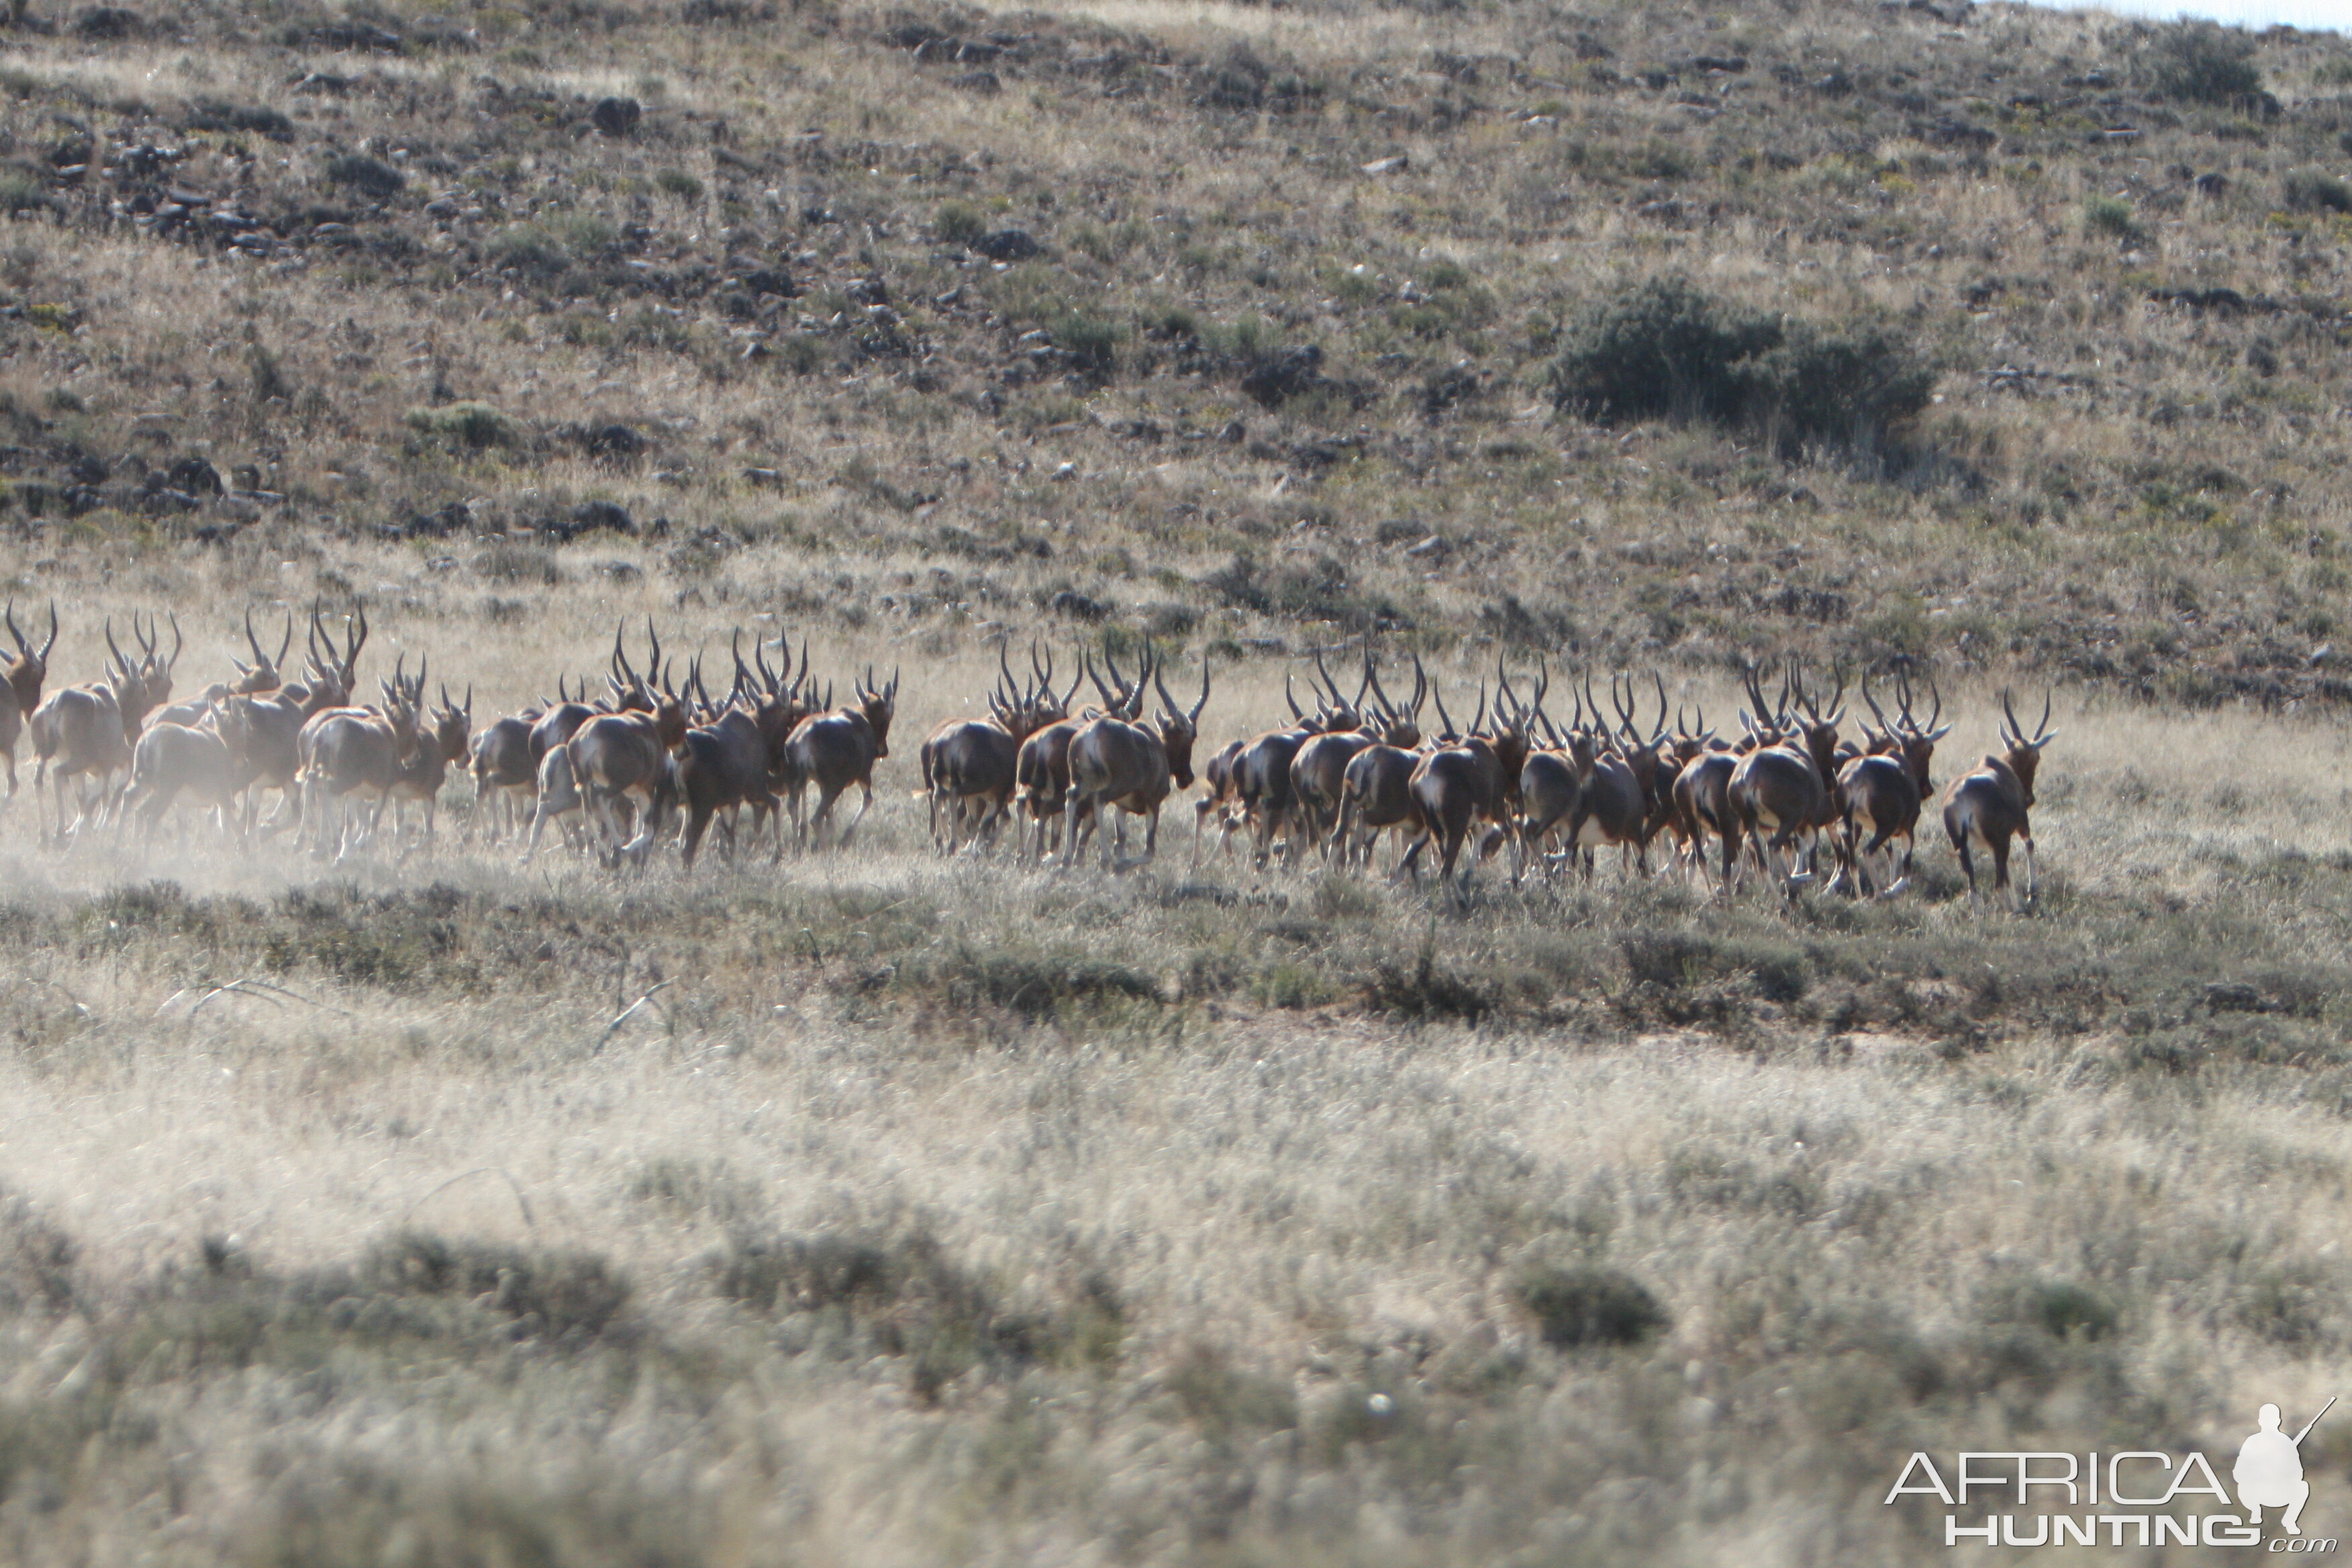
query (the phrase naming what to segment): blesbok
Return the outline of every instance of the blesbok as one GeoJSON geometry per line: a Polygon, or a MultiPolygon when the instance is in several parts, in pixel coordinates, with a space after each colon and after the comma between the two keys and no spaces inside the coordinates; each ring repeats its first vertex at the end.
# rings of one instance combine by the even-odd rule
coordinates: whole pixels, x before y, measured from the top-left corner
{"type": "MultiPolygon", "coordinates": [[[[1147,674],[1139,672],[1138,689],[1148,682],[1159,696],[1162,711],[1150,723],[1105,714],[1080,730],[1070,744],[1069,845],[1065,865],[1076,866],[1089,835],[1100,832],[1102,814],[1110,808],[1146,819],[1145,862],[1156,855],[1156,833],[1161,806],[1173,789],[1190,788],[1193,781],[1192,757],[1201,715],[1211,691],[1211,671],[1204,655],[1200,697],[1187,710],[1167,691],[1160,665],[1146,651],[1147,674]]],[[[1104,868],[1116,869],[1114,837],[1123,841],[1123,830],[1103,837],[1104,868]]]]}
{"type": "Polygon", "coordinates": [[[296,779],[302,795],[303,822],[312,837],[313,854],[340,860],[373,838],[391,792],[404,767],[414,763],[423,675],[413,685],[404,673],[404,657],[390,682],[380,682],[383,708],[341,707],[322,710],[303,726],[297,740],[301,763],[296,779]],[[358,814],[351,809],[354,801],[371,805],[363,827],[355,827],[358,814]]]}
{"type": "MultiPolygon", "coordinates": [[[[642,867],[677,795],[677,773],[673,753],[684,742],[688,728],[686,709],[662,663],[658,637],[649,618],[647,627],[652,658],[647,672],[639,672],[628,660],[621,637],[616,635],[613,687],[621,711],[595,715],[576,730],[565,744],[572,779],[585,816],[603,837],[613,866],[631,859],[642,867]],[[642,822],[632,837],[623,813],[642,809],[642,822]]],[[[551,806],[544,778],[540,812],[535,816],[532,843],[535,849],[540,817],[551,806]]]]}
{"type": "Polygon", "coordinates": [[[2049,695],[2034,733],[2029,738],[2016,718],[2009,691],[2002,691],[2004,752],[1985,756],[1976,769],[1953,783],[1942,811],[1947,833],[1969,880],[1972,907],[1979,900],[1972,846],[1990,852],[1994,862],[1994,890],[2010,889],[2009,858],[2012,837],[2022,844],[2024,858],[2024,902],[2031,905],[2034,897],[2034,852],[2030,820],[2041,751],[2059,733],[2048,729],[2051,709],[2049,695]]]}
{"type": "Polygon", "coordinates": [[[1582,780],[1591,773],[1598,757],[1598,739],[1583,726],[1583,703],[1579,696],[1567,736],[1562,736],[1547,717],[1538,717],[1549,745],[1530,750],[1520,773],[1520,809],[1515,835],[1514,881],[1520,879],[1531,860],[1549,860],[1546,845],[1567,826],[1582,799],[1582,780]]]}
{"type": "Polygon", "coordinates": [[[1285,841],[1286,858],[1295,866],[1303,853],[1306,838],[1293,819],[1297,813],[1291,778],[1292,763],[1307,742],[1343,717],[1319,700],[1317,713],[1308,716],[1299,707],[1287,675],[1284,693],[1294,716],[1291,726],[1262,733],[1250,741],[1234,764],[1232,787],[1237,805],[1227,816],[1226,834],[1245,824],[1253,828],[1255,842],[1254,865],[1262,869],[1269,863],[1276,839],[1285,841]]]}
{"type": "Polygon", "coordinates": [[[1309,847],[1324,849],[1342,803],[1346,763],[1358,751],[1382,739],[1372,714],[1363,706],[1370,687],[1371,664],[1368,634],[1358,690],[1352,699],[1345,696],[1324,665],[1321,648],[1313,652],[1319,698],[1328,695],[1320,730],[1299,746],[1290,762],[1288,799],[1294,831],[1309,847]]]}
{"type": "Polygon", "coordinates": [[[413,801],[422,803],[423,843],[429,847],[435,840],[438,796],[451,768],[465,764],[469,752],[473,689],[468,685],[463,703],[453,702],[445,685],[440,689],[438,706],[427,711],[422,708],[423,671],[417,679],[419,726],[418,742],[398,771],[389,795],[394,809],[394,837],[404,838],[406,803],[413,801]]]}
{"type": "Polygon", "coordinates": [[[1872,750],[1843,764],[1838,778],[1835,801],[1840,821],[1841,877],[1849,878],[1855,895],[1894,896],[1909,882],[1916,848],[1916,826],[1925,802],[1932,798],[1935,787],[1930,773],[1935,745],[1951,728],[1938,725],[1941,696],[1931,689],[1935,708],[1924,724],[1913,715],[1908,678],[1897,672],[1897,717],[1890,721],[1864,679],[1862,694],[1878,722],[1876,730],[1864,727],[1872,750]],[[1904,842],[1899,874],[1881,878],[1874,862],[1882,853],[1892,858],[1892,842],[1899,837],[1904,842]]]}
{"type": "MultiPolygon", "coordinates": [[[[1107,655],[1111,679],[1108,685],[1094,668],[1090,655],[1082,653],[1080,679],[1092,681],[1105,707],[1072,715],[1040,728],[1023,741],[1016,755],[1016,804],[1028,812],[1033,832],[1024,832],[1024,853],[1041,862],[1061,852],[1070,786],[1069,745],[1079,731],[1102,714],[1133,720],[1145,696],[1139,681],[1130,684],[1107,655]]],[[[1076,679],[1063,702],[1065,711],[1077,687],[1076,679]]]]}
{"type": "Polygon", "coordinates": [[[467,766],[477,788],[468,836],[480,835],[486,843],[496,844],[503,834],[514,830],[520,798],[535,792],[536,775],[530,747],[531,730],[544,714],[543,708],[529,708],[519,714],[498,718],[473,736],[467,766]]]}
{"type": "MultiPolygon", "coordinates": [[[[1802,712],[1790,725],[1786,709],[1776,716],[1777,726],[1786,738],[1751,752],[1736,764],[1726,794],[1765,876],[1780,879],[1786,891],[1811,879],[1812,872],[1798,868],[1799,845],[1811,848],[1831,819],[1832,784],[1836,774],[1837,724],[1843,720],[1843,674],[1830,700],[1832,711],[1825,715],[1791,672],[1790,684],[1802,712]]],[[[1762,699],[1751,670],[1748,678],[1751,699],[1761,708],[1762,699]]]]}
{"type": "Polygon", "coordinates": [[[1737,744],[1711,740],[1698,755],[1686,762],[1674,782],[1674,798],[1687,852],[1704,879],[1710,834],[1722,847],[1718,891],[1727,897],[1732,892],[1746,839],[1742,820],[1731,803],[1730,782],[1742,761],[1759,748],[1780,741],[1787,700],[1785,675],[1779,708],[1769,710],[1751,670],[1748,680],[1752,709],[1739,711],[1744,737],[1737,744]]]}
{"type": "Polygon", "coordinates": [[[1041,663],[1037,648],[1032,647],[1029,682],[1015,683],[1000,644],[1000,681],[988,698],[988,719],[951,721],[940,727],[921,746],[918,760],[929,807],[933,841],[951,856],[961,851],[967,830],[975,847],[992,841],[1010,816],[1018,783],[1020,749],[1032,734],[1067,717],[1067,698],[1055,690],[1050,650],[1041,663]],[[942,811],[947,821],[943,837],[940,826],[942,811]]]}
{"type": "Polygon", "coordinates": [[[105,635],[110,656],[108,672],[100,681],[49,693],[33,713],[30,727],[37,760],[37,786],[46,776],[57,800],[57,841],[71,840],[90,819],[93,784],[102,816],[117,774],[126,773],[132,759],[131,744],[146,716],[162,700],[151,694],[151,679],[160,683],[168,695],[169,664],[157,658],[153,638],[140,630],[134,618],[134,636],[143,651],[137,660],[122,653],[107,624],[105,635]],[[69,826],[64,815],[67,780],[79,780],[76,818],[69,826]]]}
{"type": "MultiPolygon", "coordinates": [[[[1433,841],[1438,843],[1441,860],[1440,879],[1449,892],[1465,901],[1478,856],[1462,867],[1458,886],[1454,876],[1473,821],[1494,807],[1500,765],[1490,746],[1475,733],[1480,721],[1475,720],[1469,735],[1455,729],[1439,694],[1433,692],[1441,725],[1434,747],[1420,753],[1408,783],[1412,824],[1418,833],[1402,858],[1397,873],[1418,879],[1418,858],[1433,841]]],[[[1486,700],[1482,690],[1479,717],[1483,720],[1486,700]]]]}
{"type": "Polygon", "coordinates": [[[1197,868],[1207,820],[1214,815],[1226,824],[1221,833],[1220,851],[1229,854],[1232,831],[1230,814],[1239,809],[1240,803],[1235,782],[1235,771],[1239,759],[1249,743],[1246,740],[1235,740],[1228,742],[1211,756],[1200,772],[1204,790],[1195,804],[1195,833],[1191,865],[1197,868]]]}
{"type": "Polygon", "coordinates": [[[1291,765],[1291,792],[1299,826],[1328,860],[1342,846],[1341,819],[1347,809],[1346,776],[1354,759],[1370,746],[1381,745],[1410,752],[1420,744],[1417,713],[1426,690],[1426,676],[1415,656],[1416,689],[1411,702],[1400,710],[1379,687],[1369,647],[1365,650],[1362,687],[1350,705],[1353,726],[1328,729],[1307,739],[1295,753],[1291,765]],[[1366,690],[1372,694],[1372,706],[1364,706],[1366,690]]]}
{"type": "Polygon", "coordinates": [[[12,600],[7,605],[5,625],[17,649],[13,657],[0,658],[0,761],[5,761],[11,797],[18,792],[16,756],[16,742],[30,716],[40,708],[49,658],[59,634],[55,602],[50,605],[50,627],[47,640],[36,650],[15,622],[12,600]]]}
{"type": "Polygon", "coordinates": [[[290,611],[287,615],[281,646],[275,658],[271,658],[258,641],[253,627],[250,609],[245,615],[244,631],[255,661],[249,665],[232,657],[231,661],[240,679],[230,688],[235,695],[250,696],[276,690],[284,684],[282,672],[290,644],[293,628],[290,611]]]}
{"type": "Polygon", "coordinates": [[[184,792],[213,809],[224,833],[242,839],[245,828],[237,800],[246,782],[244,749],[250,731],[243,708],[231,697],[224,697],[194,724],[163,721],[146,726],[133,749],[131,777],[117,820],[118,838],[135,813],[141,818],[142,842],[152,842],[157,824],[184,792]]]}
{"type": "Polygon", "coordinates": [[[784,785],[798,839],[805,846],[820,847],[837,799],[855,784],[863,794],[857,813],[839,834],[838,844],[845,847],[872,804],[874,763],[888,755],[887,742],[899,681],[897,670],[882,688],[873,686],[871,668],[855,688],[853,704],[803,719],[790,735],[785,751],[784,785]],[[803,792],[813,784],[819,794],[814,811],[803,818],[803,792]]]}
{"type": "Polygon", "coordinates": [[[1566,836],[1571,855],[1580,856],[1588,880],[1592,874],[1597,848],[1610,845],[1619,847],[1622,859],[1640,877],[1648,877],[1647,847],[1659,753],[1666,736],[1666,700],[1661,681],[1658,688],[1660,712],[1657,725],[1645,735],[1638,723],[1638,692],[1631,678],[1624,679],[1622,696],[1618,680],[1612,678],[1612,704],[1619,717],[1612,733],[1596,701],[1590,701],[1596,744],[1590,754],[1579,752],[1579,798],[1570,816],[1566,836]]]}
{"type": "Polygon", "coordinates": [[[300,732],[321,712],[348,706],[355,689],[357,658],[366,637],[364,609],[346,619],[344,643],[340,648],[322,623],[320,607],[314,603],[307,637],[308,654],[303,682],[280,685],[277,690],[239,699],[247,726],[245,763],[247,774],[245,814],[248,830],[254,826],[262,791],[275,789],[281,793],[281,809],[258,829],[266,837],[301,819],[301,795],[295,784],[300,768],[300,732]]]}
{"type": "MultiPolygon", "coordinates": [[[[761,819],[772,815],[779,804],[770,783],[782,759],[784,745],[802,714],[793,701],[793,690],[761,662],[758,676],[741,659],[739,636],[732,647],[735,679],[727,700],[707,723],[688,730],[677,755],[678,789],[688,817],[682,845],[685,868],[691,870],[709,825],[722,812],[729,814],[722,826],[729,856],[738,847],[733,818],[750,804],[761,819]]],[[[698,669],[691,681],[699,693],[701,686],[698,669]]],[[[790,671],[790,650],[786,646],[786,671],[790,671]]],[[[761,658],[755,638],[754,658],[761,658]]]]}

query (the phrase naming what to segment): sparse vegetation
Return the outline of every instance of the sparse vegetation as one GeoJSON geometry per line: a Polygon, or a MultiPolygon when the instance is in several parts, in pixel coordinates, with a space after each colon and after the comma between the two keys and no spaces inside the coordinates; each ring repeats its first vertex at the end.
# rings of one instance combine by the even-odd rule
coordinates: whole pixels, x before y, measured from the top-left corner
{"type": "MultiPolygon", "coordinates": [[[[750,1563],[1916,1562],[1943,1550],[1938,1522],[1878,1505],[1910,1448],[2231,1445],[2254,1405],[2352,1372],[2344,1169],[2352,1160],[2352,837],[2344,804],[2347,507],[2341,40],[2065,13],[1803,2],[1768,17],[1659,5],[1563,15],[1463,6],[973,10],[692,0],[683,7],[31,9],[0,76],[0,575],[18,606],[60,603],[57,685],[97,673],[106,626],[171,608],[188,632],[182,696],[231,674],[245,615],[370,612],[364,688],[422,658],[490,715],[601,677],[621,619],[722,683],[730,637],[806,649],[827,677],[902,663],[901,720],[854,854],[603,869],[485,846],[457,784],[435,847],[319,867],[277,837],[227,850],[190,808],[166,843],[39,847],[30,784],[0,812],[0,1560],[636,1567],[750,1563]],[[1031,638],[1217,672],[1199,752],[1282,719],[1284,675],[1356,636],[1423,658],[1461,722],[1499,657],[1570,679],[1636,668],[1724,730],[1748,658],[1932,672],[1956,721],[1939,780],[1990,744],[1996,689],[2056,685],[2061,737],[2039,785],[2040,900],[1974,913],[1933,821],[1900,900],[1712,898],[1681,879],[1479,870],[1463,906],[1351,870],[1254,871],[1170,810],[1150,869],[1057,875],[929,854],[911,759],[1031,638]]],[[[2308,1449],[2315,1521],[2344,1500],[2352,1446],[2330,1417],[2308,1449]]]]}

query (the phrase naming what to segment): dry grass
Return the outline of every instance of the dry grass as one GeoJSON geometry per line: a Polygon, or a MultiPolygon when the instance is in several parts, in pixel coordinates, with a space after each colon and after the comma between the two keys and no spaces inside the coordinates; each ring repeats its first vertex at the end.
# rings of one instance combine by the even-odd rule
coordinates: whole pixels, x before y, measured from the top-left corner
{"type": "MultiPolygon", "coordinates": [[[[355,52],[339,12],[198,5],[127,41],[28,28],[0,68],[0,575],[18,601],[60,603],[59,680],[93,674],[107,619],[177,609],[184,693],[225,672],[244,613],[368,606],[370,677],[424,655],[487,716],[604,666],[614,622],[653,616],[677,654],[786,633],[841,681],[875,661],[907,677],[882,795],[854,854],[616,879],[559,855],[529,871],[461,842],[322,869],[285,846],[38,848],[27,795],[0,818],[0,1557],[30,1564],[1910,1562],[1940,1525],[1877,1502],[1911,1448],[2227,1447],[2263,1399],[2309,1410],[2352,1370],[2346,1260],[2352,835],[2342,727],[2341,216],[2287,176],[2338,163],[2347,55],[2333,36],[2264,34],[2253,55],[2279,110],[2157,98],[2161,27],[1989,6],[1955,29],[1924,12],[1273,8],[1122,2],[968,11],[464,6],[397,17],[403,52],[355,52]],[[1000,637],[1159,645],[1218,672],[1201,752],[1276,717],[1285,671],[1366,626],[1429,659],[1463,710],[1496,662],[1650,670],[1722,721],[1742,656],[1922,659],[1958,720],[1939,778],[1990,743],[1998,689],[2057,688],[2035,910],[1974,913],[1940,845],[1903,901],[1717,902],[1675,882],[1478,883],[1467,910],[1372,880],[1185,864],[1187,809],[1153,869],[1062,876],[929,854],[908,758],[933,721],[974,709],[1000,637]],[[1546,393],[1562,335],[1610,289],[1669,271],[1748,308],[1894,327],[1937,366],[1939,404],[1885,450],[1773,458],[1725,431],[1556,417],[1546,393]],[[234,200],[267,242],[132,221],[169,187],[234,200]],[[1240,384],[1279,349],[1314,344],[1327,384],[1268,409],[1240,384]],[[941,227],[1024,228],[1045,254],[998,268],[941,227]],[[556,541],[586,501],[625,507],[635,531],[556,541]],[[199,456],[238,494],[158,497],[199,456]],[[642,100],[633,136],[590,130],[594,98],[642,100]],[[349,183],[358,155],[404,176],[381,203],[349,183]]],[[[2312,1521],[2340,1513],[2352,1443],[2322,1426],[2312,1521]]]]}

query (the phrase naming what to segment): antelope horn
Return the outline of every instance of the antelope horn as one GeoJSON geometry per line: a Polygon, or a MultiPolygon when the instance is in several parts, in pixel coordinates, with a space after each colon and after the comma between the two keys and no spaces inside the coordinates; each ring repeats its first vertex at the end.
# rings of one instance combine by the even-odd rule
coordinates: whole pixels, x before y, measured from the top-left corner
{"type": "Polygon", "coordinates": [[[1187,714],[1188,721],[1196,726],[1211,693],[1211,675],[1209,657],[1205,649],[1202,656],[1202,670],[1200,698],[1187,714]]]}
{"type": "Polygon", "coordinates": [[[1410,713],[1417,718],[1429,689],[1429,685],[1420,655],[1416,653],[1412,656],[1415,678],[1414,694],[1409,705],[1410,713]]]}
{"type": "Polygon", "coordinates": [[[58,636],[58,621],[54,599],[49,606],[50,627],[41,650],[41,658],[45,662],[53,649],[58,636]]]}
{"type": "Polygon", "coordinates": [[[290,648],[292,627],[290,611],[286,615],[284,634],[281,639],[281,647],[278,654],[273,663],[273,667],[282,671],[285,660],[290,648]]]}
{"type": "Polygon", "coordinates": [[[1164,682],[1162,667],[1155,665],[1152,673],[1152,683],[1166,710],[1171,713],[1181,712],[1181,705],[1177,704],[1168,691],[1164,682]]]}
{"type": "Polygon", "coordinates": [[[1487,696],[1486,685],[1482,679],[1479,686],[1477,709],[1469,733],[1475,735],[1481,733],[1486,718],[1487,703],[1487,696]]]}
{"type": "Polygon", "coordinates": [[[1296,721],[1304,721],[1305,716],[1297,701],[1293,689],[1292,675],[1286,671],[1285,693],[1286,700],[1296,721]]]}
{"type": "Polygon", "coordinates": [[[7,603],[5,614],[5,627],[14,639],[21,656],[29,655],[30,650],[24,636],[15,621],[13,612],[13,598],[7,603]]]}
{"type": "Polygon", "coordinates": [[[1456,732],[1444,704],[1441,692],[1433,682],[1430,694],[1436,706],[1441,723],[1440,738],[1449,740],[1456,738],[1456,732]]]}
{"type": "Polygon", "coordinates": [[[105,638],[112,662],[126,674],[131,673],[131,667],[121,652],[111,633],[110,617],[105,623],[105,638]]]}
{"type": "MultiPolygon", "coordinates": [[[[1864,701],[1877,721],[1882,732],[1893,733],[1895,726],[1889,722],[1871,691],[1868,676],[1866,672],[1862,681],[1861,691],[1864,701]]],[[[1908,720],[1908,711],[1906,707],[1904,711],[1905,720],[1908,720]]],[[[1900,677],[1898,673],[1898,700],[1900,694],[1900,677]]]]}
{"type": "Polygon", "coordinates": [[[254,654],[257,667],[266,665],[269,662],[255,634],[249,606],[244,616],[244,628],[249,647],[254,654]]]}

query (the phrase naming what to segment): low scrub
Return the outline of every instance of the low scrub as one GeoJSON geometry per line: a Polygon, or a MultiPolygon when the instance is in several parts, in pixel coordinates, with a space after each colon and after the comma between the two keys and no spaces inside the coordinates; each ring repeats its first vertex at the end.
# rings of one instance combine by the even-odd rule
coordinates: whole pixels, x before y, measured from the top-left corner
{"type": "Polygon", "coordinates": [[[1616,424],[1662,418],[1703,422],[1755,432],[1790,457],[1810,445],[1864,450],[1878,447],[1927,408],[1935,375],[1909,349],[1874,324],[1843,331],[1745,310],[1714,299],[1682,279],[1643,281],[1597,305],[1575,331],[1552,369],[1553,401],[1562,411],[1616,424]]]}

